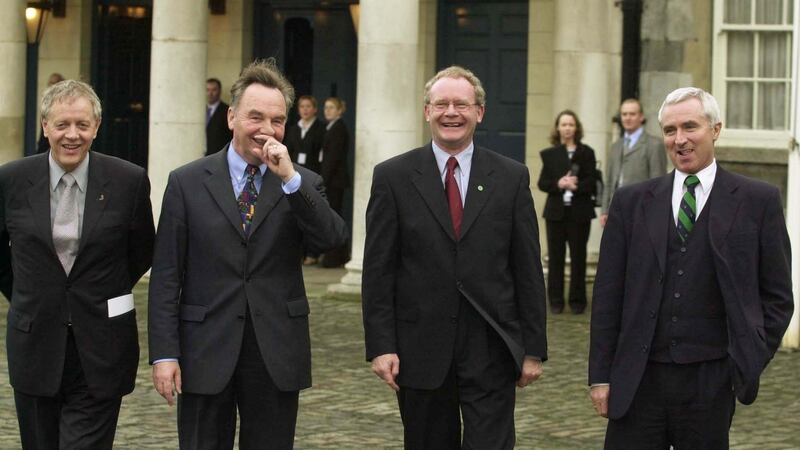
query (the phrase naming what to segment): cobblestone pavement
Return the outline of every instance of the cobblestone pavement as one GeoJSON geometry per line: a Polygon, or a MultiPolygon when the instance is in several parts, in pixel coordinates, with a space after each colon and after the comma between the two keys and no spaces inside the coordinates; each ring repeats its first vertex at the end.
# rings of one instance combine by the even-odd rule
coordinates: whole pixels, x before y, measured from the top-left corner
{"type": "MultiPolygon", "coordinates": [[[[322,299],[326,284],[339,281],[343,270],[307,269],[307,284],[311,301],[311,321],[314,387],[301,393],[295,448],[299,450],[335,449],[354,449],[373,450],[402,448],[402,428],[393,393],[371,373],[363,355],[364,351],[360,304],[354,301],[322,299]]],[[[566,313],[549,319],[548,326],[550,360],[546,364],[543,378],[533,385],[518,392],[516,416],[518,449],[601,449],[606,421],[594,415],[587,396],[586,377],[588,334],[588,314],[574,316],[566,313]]],[[[796,390],[800,373],[800,352],[780,351],[763,376],[758,401],[752,406],[738,405],[731,432],[731,447],[735,449],[800,449],[800,396],[796,390]]],[[[153,389],[147,364],[146,323],[146,285],[140,284],[135,291],[142,348],[142,354],[136,390],[124,399],[114,448],[125,449],[177,449],[175,408],[169,408],[153,389]]],[[[20,449],[12,392],[7,379],[7,364],[4,343],[0,352],[0,449],[20,449]]],[[[0,340],[4,341],[7,303],[0,299],[0,340]]]]}

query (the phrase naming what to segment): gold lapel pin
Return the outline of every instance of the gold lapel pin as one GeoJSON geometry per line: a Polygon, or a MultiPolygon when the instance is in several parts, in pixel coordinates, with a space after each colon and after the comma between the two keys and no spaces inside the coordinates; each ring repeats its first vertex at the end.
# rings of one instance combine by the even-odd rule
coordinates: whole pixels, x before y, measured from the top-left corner
{"type": "Polygon", "coordinates": [[[98,199],[98,201],[103,201],[104,199],[104,194],[101,193],[98,199]]]}

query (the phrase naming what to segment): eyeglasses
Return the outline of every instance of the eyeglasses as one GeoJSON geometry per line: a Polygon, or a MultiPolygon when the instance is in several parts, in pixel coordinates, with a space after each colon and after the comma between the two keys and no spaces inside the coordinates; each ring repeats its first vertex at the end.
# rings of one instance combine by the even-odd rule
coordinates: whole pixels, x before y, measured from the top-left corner
{"type": "Polygon", "coordinates": [[[429,104],[435,112],[443,112],[447,110],[451,104],[457,112],[465,112],[472,106],[478,105],[464,102],[454,102],[438,101],[440,102],[430,103],[429,104]]]}

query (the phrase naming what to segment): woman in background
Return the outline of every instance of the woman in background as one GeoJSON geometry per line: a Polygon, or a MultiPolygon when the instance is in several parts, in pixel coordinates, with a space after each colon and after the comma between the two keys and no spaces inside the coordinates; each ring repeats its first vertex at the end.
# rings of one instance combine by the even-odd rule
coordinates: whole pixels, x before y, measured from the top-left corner
{"type": "Polygon", "coordinates": [[[587,248],[591,220],[596,216],[592,196],[596,188],[595,169],[595,155],[592,148],[582,143],[583,131],[582,125],[575,113],[566,109],[557,115],[550,139],[552,147],[540,151],[543,164],[538,183],[539,189],[548,194],[543,214],[545,219],[548,248],[548,296],[552,314],[560,314],[564,308],[564,283],[565,245],[569,245],[571,263],[570,270],[570,283],[568,301],[573,314],[582,314],[587,305],[585,280],[587,248]]]}
{"type": "MultiPolygon", "coordinates": [[[[350,134],[341,117],[345,110],[345,102],[337,97],[329,97],[324,104],[324,115],[327,122],[327,130],[324,136],[322,148],[320,153],[321,163],[321,175],[324,181],[328,201],[332,209],[341,216],[345,190],[351,185],[347,170],[347,159],[350,143],[350,134]]],[[[339,267],[345,264],[349,259],[349,244],[324,254],[322,261],[323,267],[339,267]]]]}

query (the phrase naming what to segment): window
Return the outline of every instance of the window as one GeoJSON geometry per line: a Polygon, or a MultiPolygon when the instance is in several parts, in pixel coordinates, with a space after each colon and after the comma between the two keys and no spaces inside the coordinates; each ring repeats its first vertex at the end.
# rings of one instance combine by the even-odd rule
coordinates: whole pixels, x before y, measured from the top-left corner
{"type": "Polygon", "coordinates": [[[715,29],[717,38],[715,48],[714,93],[721,105],[726,128],[740,130],[758,130],[771,132],[776,135],[784,136],[790,127],[793,6],[794,0],[715,0],[715,29]]]}

